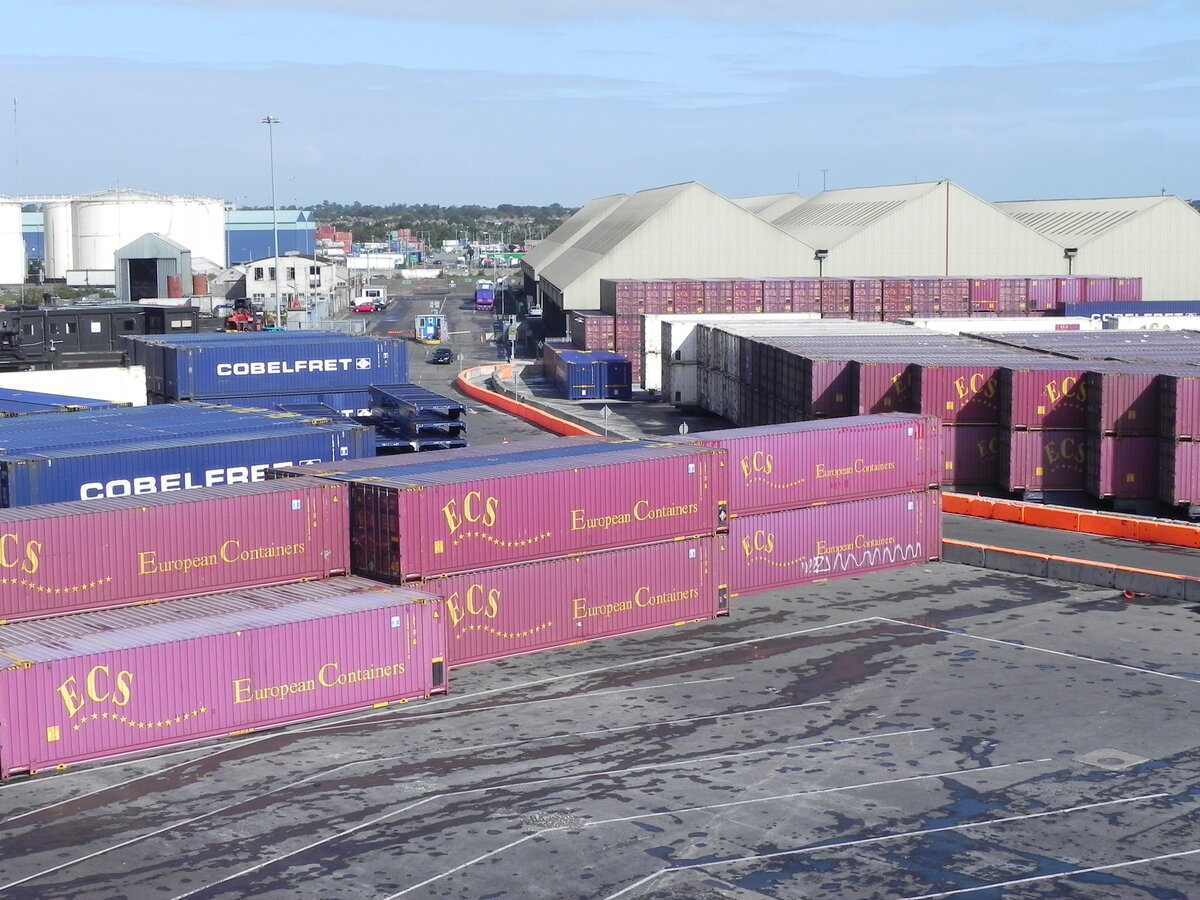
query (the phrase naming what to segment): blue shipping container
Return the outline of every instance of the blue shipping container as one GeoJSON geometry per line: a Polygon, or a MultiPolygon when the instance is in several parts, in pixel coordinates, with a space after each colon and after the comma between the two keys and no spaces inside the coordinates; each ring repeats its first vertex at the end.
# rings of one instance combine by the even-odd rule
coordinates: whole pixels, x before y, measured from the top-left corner
{"type": "Polygon", "coordinates": [[[50,448],[78,447],[174,438],[195,435],[202,436],[292,427],[305,420],[304,416],[257,408],[189,403],[171,405],[125,408],[76,412],[69,416],[30,416],[0,419],[0,453],[37,452],[50,448]]]}
{"type": "Polygon", "coordinates": [[[587,351],[564,349],[548,344],[546,362],[550,377],[569,399],[628,399],[632,393],[632,367],[630,361],[622,355],[607,351],[587,351]]]}
{"type": "Polygon", "coordinates": [[[104,400],[5,388],[0,388],[0,416],[11,416],[95,409],[125,408],[130,404],[104,400]]]}
{"type": "Polygon", "coordinates": [[[40,453],[0,454],[0,507],[10,507],[134,495],[266,480],[265,472],[270,466],[326,463],[375,455],[374,431],[370,427],[342,422],[317,424],[299,422],[293,428],[210,436],[196,436],[122,444],[44,450],[40,453]]]}
{"type": "Polygon", "coordinates": [[[1200,300],[1181,300],[1177,301],[1113,301],[1109,302],[1093,301],[1066,302],[1059,305],[1064,317],[1079,317],[1105,319],[1118,317],[1190,315],[1200,315],[1200,300]]]}
{"type": "MultiPolygon", "coordinates": [[[[267,412],[282,410],[288,407],[297,407],[316,404],[326,406],[347,417],[369,417],[371,408],[371,394],[365,390],[358,391],[341,391],[262,395],[249,396],[229,401],[241,407],[267,412]]],[[[160,406],[176,405],[176,401],[157,395],[150,395],[150,403],[160,406]]],[[[301,416],[308,417],[314,414],[300,412],[301,416]]]]}
{"type": "Polygon", "coordinates": [[[262,332],[251,335],[213,334],[207,340],[151,341],[130,356],[146,368],[148,393],[172,400],[228,399],[250,396],[364,390],[371,383],[402,383],[408,381],[407,348],[403,340],[389,337],[351,336],[321,332],[262,332]]]}

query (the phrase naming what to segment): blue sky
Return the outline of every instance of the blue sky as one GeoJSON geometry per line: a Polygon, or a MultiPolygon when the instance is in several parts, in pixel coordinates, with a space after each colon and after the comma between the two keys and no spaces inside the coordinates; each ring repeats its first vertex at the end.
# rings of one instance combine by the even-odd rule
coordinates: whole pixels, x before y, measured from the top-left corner
{"type": "Polygon", "coordinates": [[[694,180],[730,197],[947,179],[987,200],[1170,194],[1200,199],[1200,3],[1195,0],[769,0],[514,0],[490,3],[405,0],[44,0],[0,6],[6,36],[0,55],[0,196],[89,193],[117,187],[217,197],[245,206],[270,203],[270,140],[263,116],[272,115],[276,198],[280,205],[322,202],[581,205],[594,198],[694,180]]]}

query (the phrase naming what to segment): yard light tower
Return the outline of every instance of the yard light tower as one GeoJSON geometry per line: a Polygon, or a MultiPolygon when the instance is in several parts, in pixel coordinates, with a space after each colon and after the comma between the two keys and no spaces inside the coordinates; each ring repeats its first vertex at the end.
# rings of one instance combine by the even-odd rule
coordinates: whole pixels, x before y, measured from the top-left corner
{"type": "Polygon", "coordinates": [[[270,168],[270,182],[272,213],[272,226],[274,259],[273,263],[275,290],[275,327],[282,327],[282,312],[281,293],[279,275],[279,246],[273,148],[273,129],[275,125],[280,124],[280,120],[273,116],[269,115],[261,119],[261,124],[267,125],[269,138],[270,168]]]}

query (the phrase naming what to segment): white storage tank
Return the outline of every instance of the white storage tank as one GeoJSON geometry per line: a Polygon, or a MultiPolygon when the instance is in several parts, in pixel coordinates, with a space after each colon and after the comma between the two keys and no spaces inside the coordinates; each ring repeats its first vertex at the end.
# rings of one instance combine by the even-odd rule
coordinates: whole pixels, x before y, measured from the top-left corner
{"type": "Polygon", "coordinates": [[[18,202],[0,201],[0,285],[20,285],[24,283],[26,272],[25,250],[22,231],[21,206],[18,202]]]}
{"type": "Polygon", "coordinates": [[[211,261],[223,269],[227,264],[225,225],[225,205],[223,201],[210,198],[196,197],[171,197],[170,201],[172,206],[172,219],[165,234],[170,239],[190,250],[194,258],[201,257],[211,261]]]}
{"type": "Polygon", "coordinates": [[[75,270],[114,270],[115,254],[118,249],[144,234],[162,234],[171,221],[172,207],[167,197],[130,191],[123,191],[95,195],[76,199],[73,204],[74,251],[71,268],[75,270]]]}
{"type": "Polygon", "coordinates": [[[47,278],[58,279],[65,279],[68,270],[73,269],[74,243],[72,219],[73,213],[73,201],[68,199],[44,202],[43,211],[45,250],[45,274],[47,278]]]}

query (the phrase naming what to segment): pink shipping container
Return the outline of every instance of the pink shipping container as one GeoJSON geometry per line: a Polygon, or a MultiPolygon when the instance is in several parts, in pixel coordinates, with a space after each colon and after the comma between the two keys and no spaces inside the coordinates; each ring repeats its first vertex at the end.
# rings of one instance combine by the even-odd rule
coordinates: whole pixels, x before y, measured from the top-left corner
{"type": "Polygon", "coordinates": [[[732,517],[889,494],[922,491],[940,484],[942,467],[939,420],[927,416],[897,414],[882,416],[860,416],[705,432],[689,438],[675,438],[727,451],[730,474],[729,511],[732,517]]]}
{"type": "Polygon", "coordinates": [[[645,289],[643,281],[620,279],[601,279],[599,284],[600,308],[603,312],[614,315],[641,314],[644,310],[645,289]]]}
{"type": "Polygon", "coordinates": [[[733,313],[733,303],[732,282],[727,280],[712,280],[704,282],[704,311],[712,313],[733,313]]]}
{"type": "Polygon", "coordinates": [[[1161,425],[1159,434],[1164,438],[1174,440],[1200,440],[1200,371],[1194,376],[1167,374],[1161,375],[1159,379],[1160,387],[1161,425]]]}
{"type": "Polygon", "coordinates": [[[1117,436],[1089,434],[1087,453],[1087,493],[1101,499],[1150,499],[1158,496],[1159,442],[1156,436],[1117,436]]]}
{"type": "Polygon", "coordinates": [[[969,280],[969,289],[970,312],[996,312],[999,307],[1000,285],[999,279],[993,278],[978,278],[969,280]]]}
{"type": "Polygon", "coordinates": [[[1057,281],[1054,277],[1029,278],[1027,291],[1030,310],[1045,311],[1055,310],[1059,301],[1057,287],[1057,281]]]}
{"type": "Polygon", "coordinates": [[[883,280],[874,278],[856,278],[851,280],[852,306],[852,316],[855,320],[864,321],[878,321],[882,319],[884,307],[883,300],[883,280]]]}
{"type": "Polygon", "coordinates": [[[636,445],[593,456],[556,458],[404,477],[391,474],[351,481],[351,564],[355,574],[395,583],[573,554],[714,533],[725,528],[730,479],[723,452],[703,447],[666,445],[650,448],[636,445]]]}
{"type": "Polygon", "coordinates": [[[1142,281],[1140,277],[1133,277],[1129,278],[1115,278],[1113,288],[1115,302],[1139,302],[1143,299],[1142,294],[1142,281]]]}
{"type": "Polygon", "coordinates": [[[856,363],[857,403],[856,413],[866,415],[899,412],[912,412],[915,401],[915,379],[914,368],[910,363],[902,361],[861,361],[856,363]]]}
{"type": "Polygon", "coordinates": [[[640,351],[643,343],[643,317],[639,315],[622,315],[614,317],[614,339],[616,352],[624,353],[628,351],[640,351]]]}
{"type": "Polygon", "coordinates": [[[419,589],[443,597],[448,630],[447,659],[451,667],[690,622],[702,621],[729,614],[727,537],[721,535],[593,553],[454,575],[412,584],[419,589]]]}
{"type": "Polygon", "coordinates": [[[793,302],[792,311],[796,312],[813,313],[821,313],[821,279],[817,278],[792,279],[792,294],[793,302]]]}
{"type": "Polygon", "coordinates": [[[1055,277],[1056,291],[1056,298],[1058,303],[1078,302],[1084,300],[1084,278],[1077,276],[1055,277]]]}
{"type": "Polygon", "coordinates": [[[1084,279],[1082,300],[1096,302],[1113,302],[1116,298],[1116,279],[1111,277],[1098,277],[1094,276],[1084,279]]]}
{"type": "Polygon", "coordinates": [[[792,312],[792,281],[783,279],[763,281],[763,309],[764,313],[792,312]]]}
{"type": "Polygon", "coordinates": [[[940,279],[940,302],[943,309],[952,308],[968,310],[970,305],[970,296],[971,280],[964,278],[951,278],[940,279]]]}
{"type": "Polygon", "coordinates": [[[1005,367],[1000,370],[1001,402],[1001,423],[1012,428],[1047,429],[1051,428],[1080,429],[1087,427],[1086,369],[1068,364],[1060,367],[1005,367]]]}
{"type": "Polygon", "coordinates": [[[1089,428],[1097,433],[1133,436],[1140,435],[1144,436],[1157,435],[1160,427],[1160,401],[1156,374],[1146,366],[1125,366],[1105,363],[1102,371],[1088,371],[1086,382],[1089,428]]]}
{"type": "Polygon", "coordinates": [[[820,311],[823,318],[850,318],[852,314],[852,282],[848,279],[822,278],[820,282],[820,311]]]}
{"type": "Polygon", "coordinates": [[[350,577],[169,601],[146,607],[89,612],[0,626],[0,778],[213,737],[237,734],[426,696],[446,690],[446,626],[438,597],[350,577]]]}
{"type": "Polygon", "coordinates": [[[941,431],[944,463],[942,484],[963,487],[993,487],[999,483],[999,457],[1001,449],[1001,425],[956,425],[943,427],[941,431]]]}
{"type": "Polygon", "coordinates": [[[1002,431],[1003,446],[1000,458],[999,485],[1007,490],[1031,492],[1052,491],[1083,491],[1086,483],[1086,463],[1087,431],[1080,429],[1053,429],[1045,430],[1002,431]]]}
{"type": "Polygon", "coordinates": [[[571,344],[580,349],[589,350],[615,350],[615,327],[614,316],[606,313],[574,311],[569,314],[569,333],[571,344]]]}
{"type": "Polygon", "coordinates": [[[730,597],[925,563],[940,558],[942,539],[941,491],[931,490],[913,494],[902,494],[740,517],[731,522],[729,539],[730,597]]]}
{"type": "Polygon", "coordinates": [[[948,424],[989,424],[1000,422],[999,366],[993,363],[941,365],[918,359],[915,368],[915,400],[914,411],[936,416],[948,424]]]}
{"type": "Polygon", "coordinates": [[[322,577],[349,572],[349,510],[347,486],[312,478],[302,478],[79,502],[48,504],[0,510],[0,622],[322,577]]]}
{"type": "Polygon", "coordinates": [[[1190,506],[1193,514],[1200,505],[1200,442],[1171,440],[1165,438],[1160,441],[1158,484],[1158,496],[1161,501],[1172,506],[1190,506]]]}

